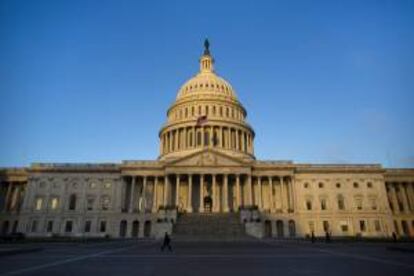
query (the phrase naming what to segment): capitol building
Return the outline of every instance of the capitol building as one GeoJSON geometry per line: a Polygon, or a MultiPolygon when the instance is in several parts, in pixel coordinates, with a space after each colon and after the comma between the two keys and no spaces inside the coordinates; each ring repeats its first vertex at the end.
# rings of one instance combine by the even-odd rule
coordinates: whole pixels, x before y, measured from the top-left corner
{"type": "Polygon", "coordinates": [[[414,169],[399,169],[385,168],[378,164],[305,164],[286,161],[262,161],[255,158],[255,129],[248,122],[246,109],[239,100],[235,91],[229,83],[215,72],[215,63],[206,40],[204,51],[199,61],[199,72],[180,87],[175,102],[168,108],[166,121],[159,131],[159,156],[157,160],[141,161],[124,161],[120,163],[88,164],[36,163],[24,168],[0,168],[0,235],[16,232],[21,232],[30,237],[47,237],[68,236],[72,237],[159,238],[167,232],[178,238],[212,238],[235,239],[252,236],[258,238],[289,238],[314,236],[324,236],[328,232],[334,237],[390,237],[394,231],[398,237],[414,237],[414,169]]]}

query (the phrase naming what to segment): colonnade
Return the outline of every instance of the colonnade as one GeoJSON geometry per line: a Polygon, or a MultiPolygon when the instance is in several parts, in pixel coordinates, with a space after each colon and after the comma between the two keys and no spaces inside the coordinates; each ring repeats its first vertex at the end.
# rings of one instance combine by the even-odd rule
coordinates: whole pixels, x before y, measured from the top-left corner
{"type": "Polygon", "coordinates": [[[3,204],[3,208],[2,206],[3,211],[19,211],[22,204],[24,191],[25,191],[25,186],[26,182],[17,182],[9,181],[7,185],[6,191],[4,197],[3,204]]]}
{"type": "Polygon", "coordinates": [[[275,212],[293,212],[295,204],[294,199],[293,178],[290,176],[259,176],[247,174],[229,174],[221,173],[207,174],[183,173],[181,174],[171,174],[160,176],[135,176],[127,177],[122,193],[122,208],[124,212],[155,212],[162,208],[178,208],[179,211],[188,212],[223,212],[236,211],[243,207],[256,206],[260,211],[275,212]]]}
{"type": "Polygon", "coordinates": [[[388,200],[393,213],[405,213],[409,214],[410,213],[414,213],[414,182],[386,182],[387,191],[388,195],[388,200]]]}
{"type": "Polygon", "coordinates": [[[161,153],[164,154],[177,151],[208,146],[234,150],[253,154],[253,136],[250,131],[242,128],[229,127],[225,126],[192,126],[188,127],[184,127],[170,130],[162,134],[161,139],[161,153]]]}

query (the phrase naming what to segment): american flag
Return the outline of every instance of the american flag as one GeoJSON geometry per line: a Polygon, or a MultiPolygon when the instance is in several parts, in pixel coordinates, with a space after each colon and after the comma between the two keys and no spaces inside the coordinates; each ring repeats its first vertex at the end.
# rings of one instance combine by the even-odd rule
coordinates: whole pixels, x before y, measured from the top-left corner
{"type": "Polygon", "coordinates": [[[207,116],[205,115],[201,116],[200,115],[197,119],[196,124],[196,126],[200,126],[204,124],[208,121],[207,118],[207,116]]]}

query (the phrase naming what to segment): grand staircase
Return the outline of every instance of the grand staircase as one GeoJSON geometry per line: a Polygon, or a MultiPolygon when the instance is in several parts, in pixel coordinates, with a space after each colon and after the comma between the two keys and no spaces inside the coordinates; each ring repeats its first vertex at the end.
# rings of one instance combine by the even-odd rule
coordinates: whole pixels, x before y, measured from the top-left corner
{"type": "Polygon", "coordinates": [[[222,241],[245,240],[252,239],[245,234],[244,225],[240,222],[238,214],[234,213],[183,213],[178,216],[177,222],[174,226],[173,231],[173,239],[177,240],[214,241],[222,241]]]}

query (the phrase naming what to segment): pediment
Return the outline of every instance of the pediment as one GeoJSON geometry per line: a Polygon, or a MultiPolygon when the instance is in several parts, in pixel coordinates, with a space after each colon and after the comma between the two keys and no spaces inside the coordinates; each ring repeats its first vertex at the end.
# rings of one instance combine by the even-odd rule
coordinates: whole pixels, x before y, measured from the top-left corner
{"type": "Polygon", "coordinates": [[[239,166],[244,166],[247,164],[244,160],[233,157],[221,152],[216,151],[211,149],[205,149],[200,151],[181,158],[175,160],[168,163],[168,166],[181,167],[210,167],[208,166],[215,167],[227,166],[229,167],[236,166],[241,167],[239,166]]]}

